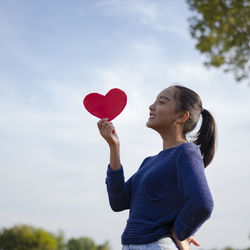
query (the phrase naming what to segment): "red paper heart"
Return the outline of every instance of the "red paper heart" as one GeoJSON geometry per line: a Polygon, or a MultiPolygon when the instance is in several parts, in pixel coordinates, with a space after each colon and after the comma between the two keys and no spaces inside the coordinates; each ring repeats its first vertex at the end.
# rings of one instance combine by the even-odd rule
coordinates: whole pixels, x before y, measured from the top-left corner
{"type": "Polygon", "coordinates": [[[84,98],[83,103],[88,112],[97,117],[101,119],[106,118],[110,121],[120,114],[125,107],[127,102],[127,97],[124,91],[121,90],[117,88],[114,88],[109,91],[105,96],[102,95],[97,93],[93,93],[89,94],[84,98]]]}

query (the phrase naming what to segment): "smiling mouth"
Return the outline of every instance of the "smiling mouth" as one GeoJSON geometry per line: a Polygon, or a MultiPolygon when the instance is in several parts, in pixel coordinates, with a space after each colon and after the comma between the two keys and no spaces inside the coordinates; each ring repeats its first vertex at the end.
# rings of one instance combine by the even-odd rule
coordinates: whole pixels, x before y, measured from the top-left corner
{"type": "Polygon", "coordinates": [[[149,119],[152,119],[156,117],[155,115],[151,114],[150,115],[149,119]]]}

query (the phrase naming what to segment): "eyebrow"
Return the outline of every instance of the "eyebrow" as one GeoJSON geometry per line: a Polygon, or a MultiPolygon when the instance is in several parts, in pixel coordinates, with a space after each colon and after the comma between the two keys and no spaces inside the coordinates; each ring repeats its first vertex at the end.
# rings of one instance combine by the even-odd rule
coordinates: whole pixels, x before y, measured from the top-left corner
{"type": "Polygon", "coordinates": [[[160,96],[159,99],[162,98],[164,98],[170,101],[172,100],[166,96],[160,96]]]}

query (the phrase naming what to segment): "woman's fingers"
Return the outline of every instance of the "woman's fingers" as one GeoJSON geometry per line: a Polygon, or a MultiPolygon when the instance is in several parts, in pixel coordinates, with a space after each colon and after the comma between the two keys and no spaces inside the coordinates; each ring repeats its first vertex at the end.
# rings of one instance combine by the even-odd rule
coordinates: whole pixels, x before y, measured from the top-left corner
{"type": "Polygon", "coordinates": [[[193,236],[190,242],[191,243],[195,245],[195,246],[199,246],[201,245],[197,242],[199,241],[196,241],[196,240],[193,236]]]}
{"type": "Polygon", "coordinates": [[[97,124],[99,129],[100,130],[105,123],[105,122],[109,120],[106,118],[99,120],[97,124]]]}
{"type": "Polygon", "coordinates": [[[105,119],[101,119],[98,123],[97,122],[98,128],[101,134],[107,132],[107,129],[111,129],[113,126],[111,122],[109,122],[107,118],[103,118],[105,119]]]}
{"type": "Polygon", "coordinates": [[[112,134],[115,135],[115,128],[111,122],[106,118],[105,118],[103,119],[102,119],[97,123],[100,134],[106,139],[110,139],[108,138],[112,137],[112,134]]]}
{"type": "Polygon", "coordinates": [[[104,130],[108,127],[110,127],[110,124],[109,124],[105,122],[104,121],[101,125],[101,130],[104,130]]]}
{"type": "Polygon", "coordinates": [[[107,133],[109,133],[114,130],[114,125],[113,127],[112,123],[108,122],[103,122],[101,126],[101,131],[107,133]]]}
{"type": "Polygon", "coordinates": [[[103,119],[102,119],[98,122],[97,123],[99,130],[99,131],[101,135],[107,142],[110,146],[117,145],[119,146],[119,139],[117,134],[116,133],[115,127],[113,125],[107,118],[103,119]]]}

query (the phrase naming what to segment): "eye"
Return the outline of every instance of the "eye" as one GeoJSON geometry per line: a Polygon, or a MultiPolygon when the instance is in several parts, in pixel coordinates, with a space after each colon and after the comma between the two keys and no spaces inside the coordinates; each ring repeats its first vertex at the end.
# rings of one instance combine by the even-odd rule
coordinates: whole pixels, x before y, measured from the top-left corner
{"type": "Polygon", "coordinates": [[[158,102],[161,104],[166,104],[164,102],[160,101],[158,102]]]}

